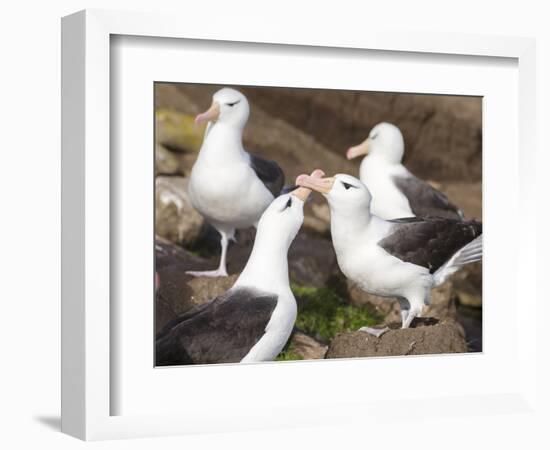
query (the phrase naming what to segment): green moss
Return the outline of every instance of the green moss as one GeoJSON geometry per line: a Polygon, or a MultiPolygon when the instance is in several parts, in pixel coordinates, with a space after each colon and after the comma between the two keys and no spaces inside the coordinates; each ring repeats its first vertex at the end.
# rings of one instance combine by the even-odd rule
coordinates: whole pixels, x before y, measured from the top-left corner
{"type": "Polygon", "coordinates": [[[213,250],[207,247],[195,246],[197,247],[187,247],[186,250],[191,254],[194,256],[201,258],[206,259],[210,258],[219,254],[219,251],[213,250]]]}
{"type": "Polygon", "coordinates": [[[355,307],[346,303],[342,298],[329,288],[318,288],[296,285],[291,286],[298,303],[298,314],[296,324],[297,328],[323,341],[328,342],[339,333],[353,331],[363,326],[374,326],[383,319],[364,308],[355,307]]]}
{"type": "Polygon", "coordinates": [[[278,361],[288,361],[299,360],[303,360],[302,356],[294,352],[293,352],[291,348],[284,350],[277,356],[275,360],[278,361]]]}

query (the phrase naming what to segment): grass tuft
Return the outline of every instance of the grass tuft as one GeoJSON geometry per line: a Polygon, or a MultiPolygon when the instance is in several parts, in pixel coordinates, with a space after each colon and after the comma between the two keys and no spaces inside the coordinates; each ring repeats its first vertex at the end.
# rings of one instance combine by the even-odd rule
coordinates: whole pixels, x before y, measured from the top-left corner
{"type": "Polygon", "coordinates": [[[373,326],[381,322],[382,318],[364,308],[355,307],[347,303],[331,289],[325,287],[317,288],[292,284],[291,288],[298,302],[298,313],[296,323],[297,328],[319,340],[328,342],[339,333],[354,331],[363,326],[373,326]]]}
{"type": "Polygon", "coordinates": [[[294,352],[293,352],[291,348],[287,348],[289,349],[284,350],[277,356],[275,360],[278,361],[286,361],[303,360],[304,358],[300,355],[294,352]]]}

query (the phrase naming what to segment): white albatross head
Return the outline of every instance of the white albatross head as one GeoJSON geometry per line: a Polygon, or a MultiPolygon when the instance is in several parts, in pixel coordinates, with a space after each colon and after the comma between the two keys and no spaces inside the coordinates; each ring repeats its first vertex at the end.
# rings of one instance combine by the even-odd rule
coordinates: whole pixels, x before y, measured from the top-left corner
{"type": "Polygon", "coordinates": [[[350,175],[344,174],[338,174],[333,177],[321,178],[316,178],[306,175],[300,175],[295,182],[299,186],[305,187],[320,193],[327,199],[331,211],[344,215],[354,217],[360,212],[368,212],[370,208],[371,194],[365,185],[358,179],[350,175]]]}
{"type": "Polygon", "coordinates": [[[211,107],[208,110],[196,116],[195,121],[198,124],[207,122],[218,123],[222,123],[239,128],[244,128],[249,116],[249,104],[245,96],[240,92],[231,88],[222,88],[213,95],[211,107]]]}
{"type": "MultiPolygon", "coordinates": [[[[303,222],[304,215],[303,208],[304,204],[311,192],[309,188],[299,187],[293,191],[275,198],[262,215],[257,226],[257,231],[252,252],[246,265],[234,286],[252,286],[268,292],[277,292],[285,287],[289,289],[288,280],[288,251],[303,222]]],[[[325,176],[321,170],[317,170],[312,173],[312,178],[325,176]]]]}
{"type": "Polygon", "coordinates": [[[348,149],[346,155],[348,159],[352,159],[362,155],[375,155],[388,163],[397,164],[401,163],[404,152],[404,141],[403,136],[400,130],[397,126],[386,122],[382,122],[373,127],[365,141],[358,145],[348,149]]]}
{"type": "MultiPolygon", "coordinates": [[[[258,223],[256,240],[266,238],[287,250],[296,236],[303,222],[304,217],[303,206],[312,191],[308,188],[304,187],[299,187],[289,193],[284,194],[274,199],[262,215],[258,223]]],[[[324,176],[324,172],[318,169],[311,174],[311,179],[316,179],[324,176]]]]}

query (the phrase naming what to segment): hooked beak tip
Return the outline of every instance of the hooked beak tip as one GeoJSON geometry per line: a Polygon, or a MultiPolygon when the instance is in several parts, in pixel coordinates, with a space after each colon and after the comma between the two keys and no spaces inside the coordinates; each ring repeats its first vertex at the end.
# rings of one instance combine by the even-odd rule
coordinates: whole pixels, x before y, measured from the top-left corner
{"type": "Polygon", "coordinates": [[[308,175],[304,174],[300,174],[296,179],[295,184],[299,186],[301,186],[303,182],[307,179],[308,175]]]}
{"type": "Polygon", "coordinates": [[[296,196],[304,201],[308,198],[311,193],[311,188],[308,184],[308,180],[312,178],[315,179],[321,178],[326,174],[320,169],[315,169],[310,175],[304,174],[299,175],[296,179],[295,184],[300,187],[293,192],[296,196]]]}

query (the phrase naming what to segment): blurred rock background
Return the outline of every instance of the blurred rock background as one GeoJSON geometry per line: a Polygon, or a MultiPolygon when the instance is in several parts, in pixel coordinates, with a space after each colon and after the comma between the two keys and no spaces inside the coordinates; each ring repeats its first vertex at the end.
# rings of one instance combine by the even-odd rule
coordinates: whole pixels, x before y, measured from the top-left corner
{"type": "MultiPolygon", "coordinates": [[[[297,175],[321,167],[327,174],[348,173],[357,176],[360,159],[349,161],[344,157],[347,148],[364,140],[373,126],[382,121],[394,122],[404,133],[406,147],[404,164],[415,174],[433,184],[463,209],[468,217],[482,219],[482,165],[481,98],[466,97],[234,86],[249,98],[251,113],[244,135],[244,145],[247,150],[278,162],[285,172],[287,185],[293,184],[297,175]]],[[[400,320],[397,303],[361,292],[340,274],[330,239],[329,212],[325,201],[316,194],[306,207],[304,225],[291,248],[289,256],[290,277],[299,306],[299,316],[289,346],[278,359],[310,359],[314,358],[482,351],[482,263],[473,264],[458,273],[449,281],[432,292],[432,302],[414,328],[406,331],[391,331],[376,339],[354,331],[362,325],[387,324],[394,328],[400,320]]],[[[230,246],[228,254],[229,278],[205,279],[187,277],[185,270],[213,269],[217,264],[219,249],[217,234],[192,207],[186,193],[187,180],[201,145],[204,128],[194,126],[194,116],[210,107],[212,94],[223,86],[188,84],[157,83],[155,87],[156,267],[160,280],[156,303],[156,329],[179,314],[218,295],[230,287],[244,266],[252,247],[254,229],[239,231],[237,243],[230,246]]]]}

